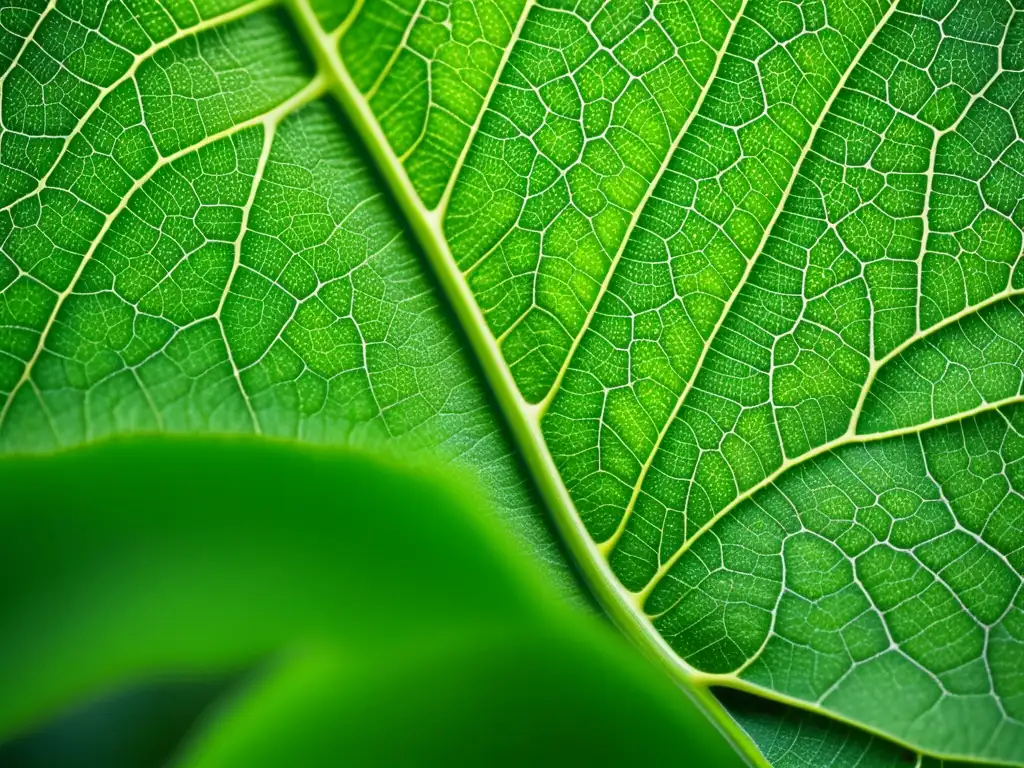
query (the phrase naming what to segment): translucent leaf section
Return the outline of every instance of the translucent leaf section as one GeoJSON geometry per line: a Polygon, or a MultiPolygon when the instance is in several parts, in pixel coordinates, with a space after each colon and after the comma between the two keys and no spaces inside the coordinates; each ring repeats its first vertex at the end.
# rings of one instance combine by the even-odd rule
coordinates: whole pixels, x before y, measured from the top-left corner
{"type": "MultiPolygon", "coordinates": [[[[54,145],[52,165],[40,166],[31,190],[0,210],[0,282],[5,332],[0,338],[0,389],[5,395],[1,411],[6,440],[39,441],[40,431],[58,434],[69,428],[55,424],[32,375],[38,361],[47,388],[91,387],[113,376],[120,364],[95,349],[82,353],[78,365],[66,366],[46,345],[70,334],[84,341],[108,338],[106,344],[127,354],[126,364],[139,365],[152,353],[150,346],[170,341],[165,314],[182,325],[209,301],[218,277],[225,283],[253,175],[261,141],[256,135],[264,113],[299,91],[310,75],[306,58],[291,51],[287,20],[272,12],[259,12],[169,43],[111,82],[107,94],[95,89],[87,93],[97,99],[54,145]],[[98,295],[102,285],[115,282],[118,268],[108,264],[127,239],[149,256],[125,267],[122,295],[98,295]],[[125,299],[143,300],[153,303],[139,329],[119,310],[125,299]],[[88,286],[88,298],[68,300],[83,279],[88,286]],[[128,349],[137,334],[148,342],[128,349]],[[78,317],[92,318],[79,328],[78,317]]],[[[41,134],[49,128],[45,114],[32,123],[26,118],[33,110],[12,108],[18,119],[4,121],[41,134]]],[[[6,112],[21,68],[15,68],[4,83],[3,104],[6,112]]]]}
{"type": "Polygon", "coordinates": [[[455,186],[445,225],[453,256],[463,270],[525,398],[535,403],[547,395],[587,318],[619,248],[632,228],[633,218],[649,194],[717,63],[739,3],[715,4],[698,0],[653,4],[632,0],[611,4],[539,5],[533,9],[510,57],[455,186]]]}
{"type": "MultiPolygon", "coordinates": [[[[592,535],[599,541],[622,535],[617,529],[636,507],[638,523],[660,514],[649,502],[654,493],[641,491],[652,461],[673,450],[673,434],[661,451],[666,425],[674,421],[683,399],[692,402],[691,381],[699,364],[714,361],[706,349],[716,335],[742,281],[762,255],[764,241],[779,218],[778,210],[792,191],[809,144],[835,106],[837,90],[859,53],[871,47],[871,37],[883,14],[882,6],[836,4],[835,11],[807,30],[800,17],[779,16],[774,1],[748,4],[705,102],[644,211],[605,294],[545,418],[544,432],[567,486],[592,535]]],[[[778,448],[745,434],[739,445],[724,448],[745,453],[736,463],[769,461],[778,448]]],[[[659,550],[677,546],[683,531],[666,522],[659,550]]],[[[666,490],[671,505],[679,504],[681,490],[676,483],[666,490]]],[[[743,414],[751,424],[764,418],[764,407],[743,414]]],[[[757,349],[744,338],[738,340],[741,352],[757,349]]],[[[658,463],[649,483],[661,478],[658,463]]]]}
{"type": "Polygon", "coordinates": [[[909,346],[903,354],[893,359],[881,368],[865,401],[859,424],[860,431],[870,433],[897,430],[947,418],[1004,401],[1020,398],[1024,390],[1024,299],[1016,297],[999,301],[959,320],[909,346]]]}
{"type": "Polygon", "coordinates": [[[4,8],[3,67],[3,90],[0,96],[0,164],[5,180],[0,190],[0,203],[6,206],[46,185],[47,174],[67,151],[90,143],[88,135],[76,138],[99,106],[101,112],[138,97],[137,77],[155,84],[155,79],[164,78],[163,88],[151,93],[165,99],[162,131],[172,130],[170,124],[177,116],[181,131],[197,131],[203,123],[185,124],[189,117],[204,117],[223,128],[225,113],[233,107],[237,116],[251,98],[258,109],[260,91],[288,90],[288,70],[281,57],[295,57],[267,26],[244,29],[245,42],[238,38],[238,28],[225,30],[226,40],[209,36],[197,41],[193,34],[208,27],[223,27],[232,17],[267,3],[245,3],[238,0],[201,0],[195,3],[169,2],[164,5],[136,0],[126,3],[67,2],[4,8]],[[190,74],[196,90],[181,92],[183,68],[172,74],[173,61],[182,55],[180,40],[187,37],[207,46],[208,61],[197,63],[190,74]],[[266,82],[223,82],[252,56],[262,47],[269,60],[261,73],[266,82]],[[177,77],[177,115],[166,110],[175,100],[174,86],[177,77]],[[191,115],[184,102],[193,101],[191,115]],[[238,55],[234,68],[229,58],[238,55]]]}
{"type": "MultiPolygon", "coordinates": [[[[939,89],[919,97],[920,118],[913,118],[882,100],[889,88],[874,72],[901,69],[896,40],[931,40],[918,61],[930,61],[939,83],[944,50],[961,42],[942,37],[940,24],[929,17],[895,13],[835,97],[770,235],[701,353],[702,363],[673,409],[671,419],[654,438],[629,503],[616,528],[593,529],[603,539],[611,529],[612,563],[627,585],[640,589],[683,542],[699,532],[746,491],[808,453],[842,440],[850,431],[876,431],[883,394],[901,366],[915,365],[927,335],[949,336],[948,321],[927,313],[933,305],[922,288],[929,265],[927,247],[942,236],[934,232],[948,210],[935,166],[948,139],[963,137],[982,113],[1007,113],[998,103],[1016,103],[1007,94],[1022,92],[1021,74],[1000,70],[987,45],[976,43],[977,67],[961,73],[963,97],[952,112],[933,116],[928,107],[939,100],[939,89]]],[[[976,255],[945,262],[947,281],[974,282],[972,304],[958,308],[964,314],[1016,291],[1012,272],[1020,256],[1020,228],[998,211],[982,204],[980,200],[962,222],[962,240],[976,255]]],[[[985,397],[1000,399],[1018,394],[992,364],[1009,354],[993,347],[993,360],[961,351],[985,393],[958,392],[957,402],[981,405],[985,397]]],[[[966,26],[968,8],[959,6],[942,23],[951,30],[966,26]]],[[[933,413],[948,417],[960,412],[939,389],[933,413]]],[[[899,415],[905,425],[925,423],[908,409],[899,415]]],[[[973,330],[986,326],[986,314],[968,324],[973,330]]],[[[1004,141],[1004,150],[1019,142],[1015,134],[1004,141]]],[[[981,175],[973,181],[953,176],[980,189],[981,175]]]]}
{"type": "MultiPolygon", "coordinates": [[[[723,684],[763,691],[859,723],[936,755],[1022,761],[1019,676],[1009,670],[1024,658],[1018,622],[1024,531],[1017,505],[1015,429],[997,432],[1022,395],[1021,223],[1016,156],[1021,143],[1022,61],[1013,41],[1020,36],[1020,13],[1005,3],[865,4],[828,3],[795,9],[751,0],[741,8],[710,80],[621,246],[593,280],[595,305],[577,304],[579,324],[562,338],[568,354],[547,360],[545,377],[520,374],[557,345],[536,340],[513,347],[530,316],[511,313],[507,324],[493,322],[500,307],[519,301],[512,279],[494,280],[493,300],[479,290],[478,276],[493,262],[512,264],[511,240],[482,240],[477,261],[461,262],[523,396],[529,402],[575,509],[617,578],[685,664],[723,684]],[[976,505],[950,488],[957,473],[979,476],[995,496],[969,520],[963,505],[976,505]],[[821,501],[815,497],[826,481],[811,470],[831,461],[865,487],[859,500],[849,479],[821,501]],[[940,455],[958,454],[963,466],[945,476],[934,464],[940,455]],[[774,492],[780,509],[765,518],[754,514],[774,492]],[[955,448],[935,448],[950,430],[965,430],[955,448]],[[877,507],[884,510],[873,530],[860,520],[877,507]],[[896,541],[896,526],[921,514],[935,526],[907,522],[896,541]]],[[[455,192],[446,228],[454,255],[487,226],[487,208],[503,188],[499,161],[475,173],[474,153],[489,142],[488,111],[455,192]],[[475,178],[482,190],[464,209],[465,229],[456,225],[460,189],[475,178]]],[[[532,158],[518,175],[536,179],[532,158]]],[[[538,233],[541,251],[554,228],[538,233]]]]}

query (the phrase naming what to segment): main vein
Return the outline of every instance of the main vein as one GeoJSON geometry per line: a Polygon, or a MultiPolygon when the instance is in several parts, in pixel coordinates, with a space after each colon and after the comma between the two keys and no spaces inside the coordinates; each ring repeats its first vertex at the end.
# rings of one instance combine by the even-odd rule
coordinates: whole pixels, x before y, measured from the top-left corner
{"type": "Polygon", "coordinates": [[[732,739],[736,745],[755,765],[765,765],[762,757],[709,692],[698,684],[692,669],[677,656],[654,629],[627,592],[617,582],[606,561],[587,534],[527,403],[520,393],[474,297],[462,275],[443,235],[439,210],[430,211],[423,205],[399,159],[394,155],[368,103],[346,70],[338,50],[338,35],[324,32],[307,0],[288,0],[288,5],[305,40],[329,80],[330,90],[341,105],[390,189],[402,214],[406,217],[483,370],[535,482],[577,564],[613,620],[645,650],[691,690],[707,712],[732,739]]]}

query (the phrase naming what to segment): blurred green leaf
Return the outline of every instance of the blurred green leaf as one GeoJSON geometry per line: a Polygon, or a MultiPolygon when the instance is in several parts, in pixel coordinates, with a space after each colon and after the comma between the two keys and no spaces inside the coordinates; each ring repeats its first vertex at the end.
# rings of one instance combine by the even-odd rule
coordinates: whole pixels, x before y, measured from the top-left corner
{"type": "Polygon", "coordinates": [[[138,438],[48,456],[0,460],[0,484],[5,493],[0,525],[0,736],[8,738],[51,719],[74,703],[139,681],[262,670],[209,712],[178,758],[186,766],[254,766],[423,763],[558,763],[565,760],[620,764],[687,758],[695,765],[742,765],[742,761],[697,705],[593,618],[582,615],[555,598],[533,567],[479,509],[471,486],[434,468],[402,468],[369,456],[248,440],[138,438]]]}

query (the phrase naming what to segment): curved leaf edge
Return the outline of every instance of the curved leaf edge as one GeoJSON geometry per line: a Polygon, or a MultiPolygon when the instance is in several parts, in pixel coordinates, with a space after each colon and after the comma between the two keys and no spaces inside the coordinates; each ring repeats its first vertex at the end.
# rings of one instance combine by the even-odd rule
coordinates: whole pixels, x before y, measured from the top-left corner
{"type": "Polygon", "coordinates": [[[156,677],[242,675],[184,738],[181,765],[281,765],[299,751],[302,765],[331,765],[341,747],[354,747],[368,764],[389,763],[381,754],[441,765],[454,754],[487,754],[515,765],[516,754],[556,765],[576,748],[595,753],[633,754],[632,732],[651,717],[662,723],[654,740],[643,746],[664,757],[686,749],[709,764],[740,765],[728,733],[716,734],[697,707],[594,615],[565,604],[507,531],[481,509],[477,486],[468,474],[441,472],[435,463],[402,462],[386,454],[237,435],[183,436],[151,435],[113,438],[49,453],[13,454],[0,459],[0,476],[14,502],[0,511],[7,594],[1,668],[20,695],[0,700],[0,731],[5,737],[44,727],[77,701],[156,677]],[[621,731],[610,743],[591,739],[593,718],[608,718],[607,726],[621,731]],[[137,502],[171,478],[172,482],[141,514],[137,502]],[[464,727],[479,713],[477,738],[465,739],[464,727]],[[275,680],[286,683],[287,696],[275,694],[275,680]]]}

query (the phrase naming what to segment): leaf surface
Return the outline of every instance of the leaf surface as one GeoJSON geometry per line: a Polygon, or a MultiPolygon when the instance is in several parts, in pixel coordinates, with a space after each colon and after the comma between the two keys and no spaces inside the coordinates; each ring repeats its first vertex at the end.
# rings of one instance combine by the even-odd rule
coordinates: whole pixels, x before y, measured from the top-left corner
{"type": "Polygon", "coordinates": [[[87,5],[36,1],[9,8],[2,36],[0,269],[0,441],[7,449],[37,449],[138,430],[241,431],[427,451],[477,469],[508,520],[556,567],[560,559],[500,423],[502,419],[579,566],[614,618],[688,682],[741,689],[860,727],[934,757],[1024,764],[1024,473],[1024,305],[1022,299],[1024,13],[1007,0],[678,0],[667,2],[323,2],[87,5]],[[500,408],[500,419],[476,373],[481,372],[500,408]]]}

